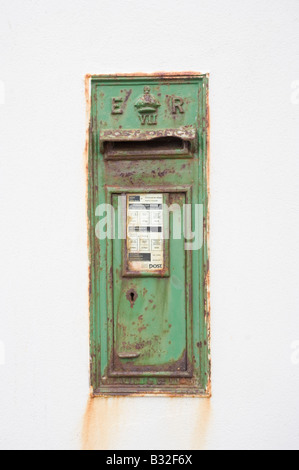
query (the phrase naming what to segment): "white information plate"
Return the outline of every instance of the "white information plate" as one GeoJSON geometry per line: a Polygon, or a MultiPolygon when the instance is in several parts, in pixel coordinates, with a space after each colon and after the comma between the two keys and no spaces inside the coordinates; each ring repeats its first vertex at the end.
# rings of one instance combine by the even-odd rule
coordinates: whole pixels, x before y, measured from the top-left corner
{"type": "Polygon", "coordinates": [[[162,272],[164,269],[164,239],[163,194],[127,194],[127,262],[129,271],[138,273],[143,272],[162,272]]]}

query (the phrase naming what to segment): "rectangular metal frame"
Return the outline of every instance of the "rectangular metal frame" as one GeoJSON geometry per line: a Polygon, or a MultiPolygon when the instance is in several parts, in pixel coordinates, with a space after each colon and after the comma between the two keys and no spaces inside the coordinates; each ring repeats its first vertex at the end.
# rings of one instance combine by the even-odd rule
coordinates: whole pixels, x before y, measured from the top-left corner
{"type": "MultiPolygon", "coordinates": [[[[87,77],[88,82],[92,77],[91,96],[91,113],[89,133],[88,192],[89,227],[90,273],[90,326],[91,376],[92,396],[128,395],[132,396],[149,395],[160,395],[210,397],[211,393],[210,375],[211,371],[210,358],[210,313],[209,290],[209,252],[208,245],[209,223],[209,208],[208,204],[209,186],[209,124],[208,87],[209,79],[207,75],[183,73],[179,74],[105,75],[87,77]],[[160,385],[155,382],[151,387],[150,382],[146,386],[127,383],[106,384],[108,377],[124,377],[123,372],[121,376],[110,367],[113,362],[113,351],[111,355],[111,345],[113,345],[113,331],[111,331],[111,320],[113,320],[113,299],[111,299],[113,282],[111,266],[112,260],[112,243],[108,243],[105,251],[103,243],[101,246],[95,236],[94,229],[96,224],[95,211],[98,199],[97,193],[99,189],[98,170],[101,143],[98,138],[99,130],[96,113],[95,100],[98,84],[124,84],[137,82],[146,84],[149,79],[153,83],[200,83],[200,89],[202,93],[199,97],[201,119],[199,123],[200,161],[200,176],[202,184],[200,188],[200,200],[204,207],[204,245],[198,254],[187,252],[190,259],[188,270],[190,277],[192,269],[198,262],[202,268],[198,282],[200,287],[199,292],[192,292],[191,288],[186,290],[190,301],[191,296],[195,303],[188,328],[196,328],[196,334],[200,340],[196,345],[196,354],[199,354],[199,366],[196,384],[187,383],[194,370],[191,366],[194,344],[191,340],[192,350],[188,351],[188,357],[192,358],[184,377],[183,372],[179,383],[171,380],[165,385],[160,385]],[[107,331],[107,350],[101,339],[103,331],[107,331]],[[105,374],[103,364],[110,364],[105,374]]],[[[157,185],[146,188],[146,192],[186,192],[186,197],[194,203],[194,197],[190,188],[175,186],[161,187],[157,185]]],[[[128,192],[145,192],[145,187],[124,187],[105,186],[106,202],[114,194],[128,192]]],[[[146,372],[136,377],[153,376],[146,372]]],[[[167,376],[167,372],[161,372],[160,377],[167,376]]],[[[159,376],[159,371],[153,375],[159,376]]],[[[130,371],[130,378],[134,377],[130,371]]]]}

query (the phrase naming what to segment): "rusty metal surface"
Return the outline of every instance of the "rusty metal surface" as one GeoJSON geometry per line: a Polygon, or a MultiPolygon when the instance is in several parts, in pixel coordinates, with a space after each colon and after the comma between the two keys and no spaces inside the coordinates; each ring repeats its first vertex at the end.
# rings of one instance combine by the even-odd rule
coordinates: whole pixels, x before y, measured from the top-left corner
{"type": "Polygon", "coordinates": [[[163,74],[123,76],[93,76],[92,89],[91,136],[89,150],[89,196],[91,276],[91,378],[94,396],[117,395],[129,394],[133,396],[149,393],[156,395],[166,395],[210,396],[209,313],[208,214],[208,133],[207,78],[198,74],[163,74]],[[164,279],[147,279],[142,273],[125,276],[123,270],[124,244],[118,240],[100,242],[94,238],[93,230],[95,226],[94,209],[100,201],[111,202],[116,209],[117,195],[138,192],[162,192],[169,195],[170,201],[182,204],[190,202],[204,203],[205,209],[205,243],[199,253],[186,253],[183,249],[184,239],[180,243],[170,239],[170,276],[164,279]],[[100,142],[107,141],[147,141],[160,137],[177,137],[189,141],[195,141],[198,145],[192,148],[191,157],[174,155],[167,160],[159,159],[153,160],[149,155],[143,160],[128,161],[124,158],[117,161],[105,160],[100,142]],[[146,126],[156,125],[156,129],[138,128],[138,110],[131,111],[142,94],[147,80],[160,104],[156,122],[148,120],[146,126]],[[114,97],[122,97],[122,90],[125,104],[122,113],[112,114],[114,97]],[[169,96],[177,99],[175,107],[173,99],[169,105],[169,96]],[[186,99],[176,96],[180,94],[186,93],[186,99]],[[123,80],[118,89],[116,84],[119,79],[123,80]],[[197,118],[190,123],[193,114],[197,118]]]}

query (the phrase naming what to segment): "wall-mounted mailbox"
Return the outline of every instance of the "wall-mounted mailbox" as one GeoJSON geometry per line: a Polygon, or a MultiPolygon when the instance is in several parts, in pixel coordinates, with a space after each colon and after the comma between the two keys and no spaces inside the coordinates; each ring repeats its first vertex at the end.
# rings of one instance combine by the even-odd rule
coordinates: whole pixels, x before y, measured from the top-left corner
{"type": "Polygon", "coordinates": [[[207,155],[208,133],[208,76],[196,74],[162,74],[142,76],[94,76],[91,80],[91,112],[89,150],[89,202],[91,279],[90,283],[91,333],[91,381],[94,395],[154,394],[210,396],[209,330],[209,307],[208,290],[209,270],[207,241],[208,219],[207,155]]]}

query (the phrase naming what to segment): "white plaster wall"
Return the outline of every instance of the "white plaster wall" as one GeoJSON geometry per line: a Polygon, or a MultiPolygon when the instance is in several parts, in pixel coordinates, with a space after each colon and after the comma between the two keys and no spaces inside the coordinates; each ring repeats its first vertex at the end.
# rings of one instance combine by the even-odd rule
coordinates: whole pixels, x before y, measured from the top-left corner
{"type": "Polygon", "coordinates": [[[293,0],[1,0],[0,9],[0,314],[0,449],[117,448],[182,449],[299,448],[299,304],[298,281],[299,73],[299,1],[293,0]],[[128,398],[92,401],[86,411],[89,389],[88,366],[88,270],[85,197],[86,193],[84,152],[85,138],[84,74],[89,73],[152,71],[192,71],[211,72],[211,254],[213,398],[209,401],[196,399],[128,398]]]}

